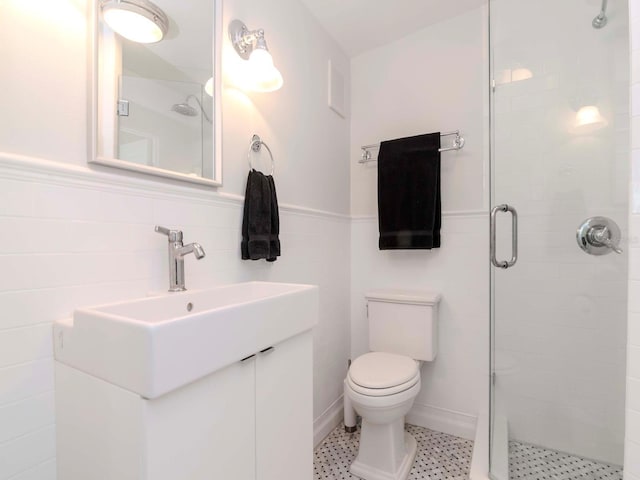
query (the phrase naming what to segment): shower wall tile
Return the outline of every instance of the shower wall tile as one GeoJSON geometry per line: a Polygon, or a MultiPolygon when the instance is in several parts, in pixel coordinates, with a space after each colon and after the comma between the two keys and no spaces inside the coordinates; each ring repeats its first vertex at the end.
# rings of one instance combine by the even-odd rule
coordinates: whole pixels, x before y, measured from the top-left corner
{"type": "Polygon", "coordinates": [[[627,418],[627,422],[626,426],[627,430],[627,437],[636,439],[640,438],[640,412],[634,411],[629,411],[627,418]]]}
{"type": "Polygon", "coordinates": [[[629,14],[630,22],[632,22],[632,31],[633,29],[633,21],[638,20],[640,20],[640,1],[636,0],[629,0],[629,14]]]}
{"type": "Polygon", "coordinates": [[[629,311],[628,340],[631,345],[640,346],[640,312],[633,312],[629,311]]]}
{"type": "Polygon", "coordinates": [[[640,379],[636,379],[629,377],[627,384],[627,408],[634,411],[640,412],[640,379]]]}
{"type": "Polygon", "coordinates": [[[633,84],[631,88],[631,113],[634,117],[640,115],[640,84],[633,84]]]}
{"type": "Polygon", "coordinates": [[[640,346],[630,345],[628,352],[628,364],[627,375],[632,378],[640,380],[640,346]]]}

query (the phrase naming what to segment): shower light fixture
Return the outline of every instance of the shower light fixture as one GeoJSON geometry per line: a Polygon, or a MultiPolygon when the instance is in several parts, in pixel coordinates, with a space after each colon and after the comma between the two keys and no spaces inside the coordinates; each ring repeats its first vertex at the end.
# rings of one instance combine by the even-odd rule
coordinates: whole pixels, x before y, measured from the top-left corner
{"type": "Polygon", "coordinates": [[[598,130],[607,126],[608,124],[607,120],[602,116],[597,106],[591,105],[581,107],[576,114],[576,119],[574,127],[576,133],[589,133],[598,130]]]}
{"type": "Polygon", "coordinates": [[[236,51],[241,58],[248,61],[247,65],[248,69],[246,73],[249,78],[246,82],[247,88],[261,92],[269,92],[277,90],[281,88],[283,84],[283,78],[278,69],[274,66],[273,59],[267,47],[263,29],[249,31],[245,24],[239,20],[233,20],[229,25],[229,37],[236,51]]]}
{"type": "Polygon", "coordinates": [[[169,24],[167,15],[156,5],[148,0],[100,0],[100,8],[104,20],[110,28],[123,37],[138,43],[155,43],[161,41],[167,33],[169,24]]]}

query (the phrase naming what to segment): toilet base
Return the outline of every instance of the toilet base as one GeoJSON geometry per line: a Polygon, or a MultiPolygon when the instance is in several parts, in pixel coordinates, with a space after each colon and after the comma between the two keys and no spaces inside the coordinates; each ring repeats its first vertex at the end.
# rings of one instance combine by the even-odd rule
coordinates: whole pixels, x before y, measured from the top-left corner
{"type": "Polygon", "coordinates": [[[395,473],[391,473],[374,468],[369,465],[363,464],[356,459],[351,465],[349,472],[365,480],[406,480],[408,477],[417,453],[417,443],[414,437],[408,433],[404,431],[404,439],[406,447],[406,453],[398,469],[395,473]]]}

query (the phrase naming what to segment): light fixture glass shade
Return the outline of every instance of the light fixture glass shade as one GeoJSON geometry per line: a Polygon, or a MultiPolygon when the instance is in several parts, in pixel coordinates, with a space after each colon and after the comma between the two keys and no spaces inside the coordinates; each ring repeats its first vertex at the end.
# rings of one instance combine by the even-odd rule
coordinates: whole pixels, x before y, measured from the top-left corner
{"type": "Polygon", "coordinates": [[[575,120],[574,129],[577,133],[589,133],[598,130],[607,126],[608,124],[607,120],[602,116],[597,106],[590,105],[588,106],[584,106],[577,111],[575,120]]]}
{"type": "Polygon", "coordinates": [[[212,77],[208,79],[204,87],[205,93],[211,97],[213,97],[213,77],[212,77]]]}
{"type": "Polygon", "coordinates": [[[102,0],[101,5],[102,13],[104,20],[110,28],[123,37],[138,43],[155,43],[161,41],[168,31],[168,19],[162,10],[154,4],[146,0],[102,0]]]}
{"type": "Polygon", "coordinates": [[[259,92],[269,92],[277,90],[281,88],[283,84],[283,78],[280,72],[274,65],[272,56],[265,48],[255,48],[250,55],[248,63],[252,89],[259,92]]]}
{"type": "Polygon", "coordinates": [[[532,78],[533,74],[531,70],[527,68],[517,68],[512,70],[511,71],[511,82],[517,82],[527,80],[532,78]]]}

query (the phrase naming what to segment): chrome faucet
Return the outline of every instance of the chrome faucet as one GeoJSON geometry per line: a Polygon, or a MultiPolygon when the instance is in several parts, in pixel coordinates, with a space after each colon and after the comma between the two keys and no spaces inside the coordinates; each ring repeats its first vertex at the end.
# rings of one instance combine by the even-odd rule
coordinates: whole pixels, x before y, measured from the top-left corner
{"type": "Polygon", "coordinates": [[[199,260],[205,257],[205,252],[201,245],[195,242],[187,245],[183,245],[183,232],[179,230],[173,230],[159,226],[155,226],[155,232],[167,235],[169,244],[169,269],[170,283],[169,292],[176,292],[185,291],[184,257],[190,253],[194,253],[195,257],[199,260]]]}

